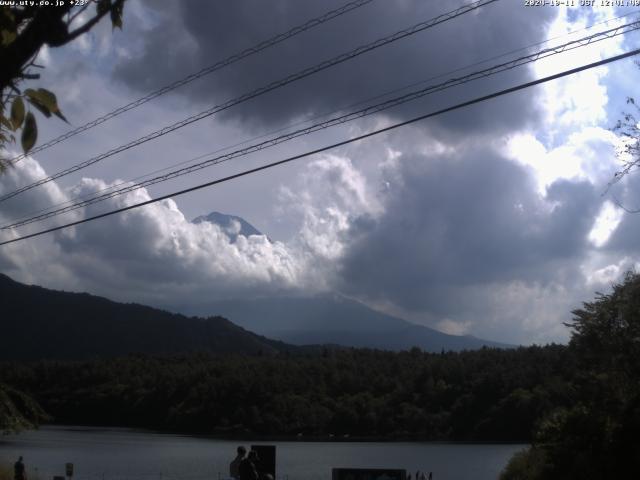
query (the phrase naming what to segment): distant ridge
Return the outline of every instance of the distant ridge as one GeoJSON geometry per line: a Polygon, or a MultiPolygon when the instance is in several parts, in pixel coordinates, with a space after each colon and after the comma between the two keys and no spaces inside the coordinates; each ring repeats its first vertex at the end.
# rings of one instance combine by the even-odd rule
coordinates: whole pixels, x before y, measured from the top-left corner
{"type": "Polygon", "coordinates": [[[296,351],[295,347],[254,334],[219,316],[206,318],[188,317],[141,305],[118,303],[104,298],[83,293],[69,293],[21,284],[0,273],[0,294],[2,314],[0,318],[0,360],[73,359],[83,359],[99,357],[112,357],[134,353],[166,354],[197,352],[253,354],[270,355],[285,351],[296,351]]]}
{"type": "Polygon", "coordinates": [[[471,336],[461,336],[451,335],[392,316],[369,308],[363,304],[338,295],[327,294],[311,297],[274,297],[249,300],[230,300],[211,302],[206,305],[206,310],[230,318],[238,325],[268,337],[297,345],[324,344],[392,350],[405,350],[417,347],[430,352],[472,350],[484,347],[511,348],[515,346],[481,339],[471,336]]]}
{"type": "MultiPolygon", "coordinates": [[[[312,297],[274,297],[249,300],[241,299],[209,302],[204,307],[188,305],[172,306],[172,310],[192,313],[221,315],[232,320],[236,324],[265,336],[296,345],[314,345],[325,344],[393,350],[405,350],[416,346],[429,352],[472,350],[484,347],[511,348],[516,346],[477,338],[469,335],[461,336],[451,335],[389,315],[374,310],[361,303],[334,294],[326,294],[312,297]]],[[[238,235],[264,235],[243,218],[214,211],[208,215],[196,217],[192,223],[210,222],[220,226],[227,234],[232,242],[236,241],[238,235]]]]}

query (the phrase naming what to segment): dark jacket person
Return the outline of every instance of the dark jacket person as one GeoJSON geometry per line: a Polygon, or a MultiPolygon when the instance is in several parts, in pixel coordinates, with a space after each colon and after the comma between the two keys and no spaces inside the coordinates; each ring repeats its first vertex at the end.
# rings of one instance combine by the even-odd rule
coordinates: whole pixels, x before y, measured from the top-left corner
{"type": "Polygon", "coordinates": [[[14,480],[26,480],[26,474],[25,467],[23,462],[23,458],[21,455],[18,460],[18,461],[15,462],[14,467],[14,480]]]}
{"type": "Polygon", "coordinates": [[[230,464],[230,477],[235,478],[233,479],[240,480],[240,465],[244,458],[246,454],[246,450],[244,446],[237,446],[237,455],[234,459],[230,464]]]}
{"type": "Polygon", "coordinates": [[[259,476],[257,468],[258,460],[258,456],[256,451],[252,450],[248,453],[248,457],[242,460],[240,464],[240,480],[259,480],[259,476]]]}

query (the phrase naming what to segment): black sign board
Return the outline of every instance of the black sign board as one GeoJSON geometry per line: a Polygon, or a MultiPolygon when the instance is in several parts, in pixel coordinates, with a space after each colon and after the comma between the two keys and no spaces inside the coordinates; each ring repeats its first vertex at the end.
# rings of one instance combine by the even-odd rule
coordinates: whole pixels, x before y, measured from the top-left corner
{"type": "Polygon", "coordinates": [[[66,476],[69,477],[73,477],[74,467],[73,463],[66,463],[65,466],[66,476]]]}
{"type": "Polygon", "coordinates": [[[275,480],[276,464],[276,447],[273,445],[251,445],[251,450],[257,451],[258,457],[258,463],[256,466],[261,479],[267,474],[271,475],[275,480]]]}
{"type": "Polygon", "coordinates": [[[332,480],[406,480],[406,470],[402,469],[371,469],[349,468],[332,468],[332,480]]]}

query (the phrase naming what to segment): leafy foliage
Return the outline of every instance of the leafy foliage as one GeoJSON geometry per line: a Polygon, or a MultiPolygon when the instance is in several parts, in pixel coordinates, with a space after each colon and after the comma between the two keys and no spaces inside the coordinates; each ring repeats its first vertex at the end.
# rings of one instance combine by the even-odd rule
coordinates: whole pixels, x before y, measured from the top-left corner
{"type": "Polygon", "coordinates": [[[27,395],[7,385],[0,384],[0,432],[15,432],[27,428],[32,428],[42,421],[48,419],[46,415],[39,405],[31,398],[27,395]]]}
{"type": "MultiPolygon", "coordinates": [[[[95,13],[78,26],[80,16],[92,3],[88,2],[82,7],[75,7],[73,2],[65,2],[58,6],[34,5],[39,2],[18,2],[13,6],[6,5],[0,6],[0,83],[0,153],[11,143],[15,141],[17,131],[21,130],[21,146],[25,154],[31,150],[37,141],[37,120],[30,110],[31,106],[48,118],[54,115],[67,122],[60,109],[54,93],[43,88],[21,90],[19,85],[26,80],[37,80],[41,75],[34,70],[42,67],[34,63],[41,46],[58,47],[67,44],[79,36],[87,32],[108,13],[114,28],[122,28],[122,20],[124,0],[98,0],[95,13]]],[[[6,162],[0,158],[0,171],[6,167],[6,162]]]]}
{"type": "Polygon", "coordinates": [[[32,394],[57,421],[63,423],[143,427],[225,435],[238,434],[269,435],[339,436],[446,440],[526,440],[530,438],[536,419],[557,405],[569,405],[567,392],[558,387],[570,372],[566,346],[546,346],[508,350],[486,349],[457,353],[431,354],[416,349],[399,353],[362,349],[330,349],[311,354],[284,352],[274,356],[193,354],[185,356],[163,357],[139,356],[79,362],[44,361],[26,364],[0,363],[0,376],[13,385],[32,394]]]}
{"type": "Polygon", "coordinates": [[[640,385],[637,381],[640,377],[640,274],[629,273],[622,284],[615,285],[611,294],[598,294],[594,302],[585,303],[582,309],[575,310],[573,321],[568,324],[573,330],[569,351],[576,362],[576,369],[571,381],[575,396],[571,405],[556,409],[545,417],[536,430],[533,447],[524,458],[514,458],[503,476],[504,480],[521,478],[544,479],[552,478],[575,479],[630,478],[640,470],[640,385]],[[538,476],[527,476],[531,465],[535,463],[538,476]]]}

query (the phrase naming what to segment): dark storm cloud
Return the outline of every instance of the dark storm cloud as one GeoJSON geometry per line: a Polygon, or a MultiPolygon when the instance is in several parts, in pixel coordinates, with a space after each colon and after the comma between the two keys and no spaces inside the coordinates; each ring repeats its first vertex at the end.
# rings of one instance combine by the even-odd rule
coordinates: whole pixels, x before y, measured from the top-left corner
{"type": "MultiPolygon", "coordinates": [[[[252,126],[280,124],[296,117],[335,110],[354,102],[450,71],[516,48],[543,40],[547,23],[558,13],[554,8],[524,8],[521,3],[504,0],[377,50],[249,102],[224,113],[227,119],[231,117],[252,126]]],[[[282,0],[269,1],[244,0],[232,2],[203,1],[146,3],[159,12],[157,24],[146,33],[141,55],[120,63],[115,70],[115,77],[141,92],[158,87],[323,13],[344,3],[336,0],[322,2],[282,0]]],[[[199,106],[206,106],[232,98],[353,48],[453,9],[463,3],[409,0],[377,1],[276,47],[207,77],[179,91],[199,106]]],[[[481,109],[471,109],[439,120],[439,125],[457,131],[488,131],[520,125],[536,113],[530,96],[512,96],[501,104],[488,103],[481,109]]],[[[404,117],[454,103],[528,79],[531,75],[525,68],[508,75],[458,88],[395,112],[396,116],[404,117]]]]}
{"type": "Polygon", "coordinates": [[[458,154],[444,156],[401,158],[401,180],[395,191],[393,186],[384,213],[379,219],[356,222],[351,229],[352,241],[344,258],[341,271],[344,289],[353,294],[379,300],[386,299],[406,309],[452,312],[462,304],[454,295],[462,288],[519,281],[546,282],[557,279],[557,265],[576,265],[588,246],[586,239],[602,200],[598,192],[590,183],[559,181],[550,187],[546,200],[539,196],[527,170],[501,157],[491,150],[470,148],[458,154]]]}

